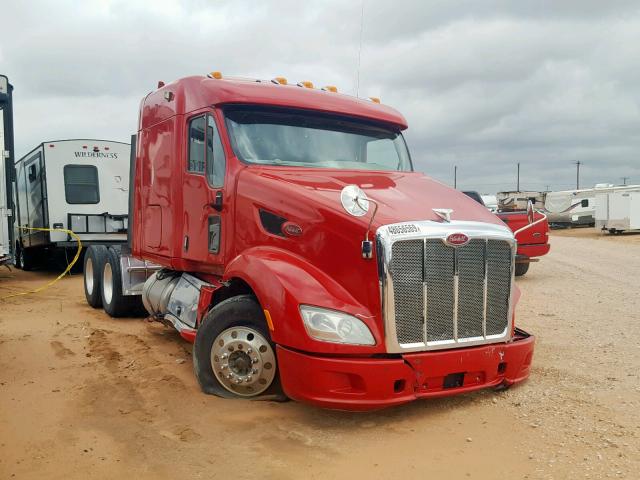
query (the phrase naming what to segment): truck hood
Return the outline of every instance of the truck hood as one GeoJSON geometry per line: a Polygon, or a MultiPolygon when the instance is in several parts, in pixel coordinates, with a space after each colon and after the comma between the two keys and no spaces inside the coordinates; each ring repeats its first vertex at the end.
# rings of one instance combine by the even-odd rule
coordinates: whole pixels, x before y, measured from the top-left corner
{"type": "MultiPolygon", "coordinates": [[[[265,182],[270,184],[270,190],[280,190],[288,196],[307,199],[318,207],[327,209],[354,219],[342,208],[339,194],[346,185],[358,185],[368,197],[380,205],[374,221],[374,227],[400,222],[425,220],[442,221],[432,209],[443,208],[453,209],[450,219],[482,222],[503,225],[502,221],[484,207],[462,193],[451,188],[420,173],[412,172],[369,172],[284,167],[276,168],[249,167],[245,173],[262,177],[257,183],[265,182]]],[[[373,208],[372,204],[369,213],[359,219],[368,224],[373,208]]]]}

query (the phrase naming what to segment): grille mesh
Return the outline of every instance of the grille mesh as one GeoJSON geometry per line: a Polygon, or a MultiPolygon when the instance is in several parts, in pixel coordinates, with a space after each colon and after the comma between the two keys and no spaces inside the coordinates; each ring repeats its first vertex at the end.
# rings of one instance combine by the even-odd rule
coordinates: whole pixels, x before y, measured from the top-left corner
{"type": "Polygon", "coordinates": [[[485,241],[480,239],[474,239],[466,246],[458,249],[458,271],[459,275],[458,292],[458,338],[478,337],[483,335],[484,297],[485,241]]]}
{"type": "Polygon", "coordinates": [[[487,285],[487,304],[486,331],[487,335],[493,335],[502,333],[506,327],[508,322],[509,299],[511,283],[511,251],[507,242],[495,241],[489,241],[487,251],[488,268],[487,285]]]}
{"type": "Polygon", "coordinates": [[[512,253],[510,243],[500,240],[472,239],[467,245],[455,248],[448,246],[440,239],[429,238],[416,240],[400,240],[393,243],[391,262],[389,266],[392,282],[397,339],[399,344],[422,343],[426,342],[452,341],[457,327],[457,339],[483,337],[483,319],[486,311],[485,335],[497,335],[503,333],[508,324],[512,253]],[[457,308],[455,300],[455,276],[457,272],[457,308]],[[423,320],[426,300],[426,327],[423,320]],[[485,272],[486,276],[486,306],[485,301],[485,272]],[[423,294],[426,285],[426,299],[423,294]]]}
{"type": "Polygon", "coordinates": [[[404,344],[423,342],[423,240],[418,240],[395,242],[392,248],[392,259],[390,267],[393,277],[395,311],[396,321],[396,333],[399,342],[404,344]]]}
{"type": "Polygon", "coordinates": [[[447,246],[439,239],[428,239],[426,243],[424,263],[425,263],[425,281],[427,285],[427,341],[449,340],[453,337],[453,316],[454,298],[453,294],[454,278],[454,249],[447,246]]]}

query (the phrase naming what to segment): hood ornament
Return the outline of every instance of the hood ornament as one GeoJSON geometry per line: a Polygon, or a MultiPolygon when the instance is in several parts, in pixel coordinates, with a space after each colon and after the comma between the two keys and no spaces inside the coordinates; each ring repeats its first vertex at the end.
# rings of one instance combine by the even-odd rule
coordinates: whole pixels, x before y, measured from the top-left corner
{"type": "Polygon", "coordinates": [[[450,222],[451,220],[451,214],[452,214],[454,210],[453,209],[433,208],[433,212],[441,219],[446,222],[450,222]]]}

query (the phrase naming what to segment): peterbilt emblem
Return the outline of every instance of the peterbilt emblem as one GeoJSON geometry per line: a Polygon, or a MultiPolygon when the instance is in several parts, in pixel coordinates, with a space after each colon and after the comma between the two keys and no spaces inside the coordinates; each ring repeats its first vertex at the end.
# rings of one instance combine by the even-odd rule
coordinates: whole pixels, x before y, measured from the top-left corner
{"type": "Polygon", "coordinates": [[[294,223],[290,222],[285,222],[282,226],[282,231],[285,235],[290,236],[299,236],[303,233],[302,228],[302,227],[294,223]]]}
{"type": "Polygon", "coordinates": [[[455,247],[463,246],[469,243],[470,239],[466,234],[462,233],[453,233],[446,236],[445,243],[450,246],[455,247]]]}
{"type": "Polygon", "coordinates": [[[433,212],[444,221],[446,222],[450,222],[451,220],[451,214],[453,213],[453,209],[436,208],[432,208],[433,212]]]}

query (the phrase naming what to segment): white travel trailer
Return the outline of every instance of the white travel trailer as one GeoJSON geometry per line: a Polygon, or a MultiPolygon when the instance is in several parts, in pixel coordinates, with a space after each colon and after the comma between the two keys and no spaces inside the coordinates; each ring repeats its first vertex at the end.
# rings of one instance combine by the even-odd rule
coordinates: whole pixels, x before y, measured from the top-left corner
{"type": "Polygon", "coordinates": [[[610,233],[619,233],[624,231],[640,229],[640,185],[634,185],[620,188],[611,192],[599,192],[596,194],[595,209],[595,225],[602,230],[606,230],[610,233]]]}
{"type": "Polygon", "coordinates": [[[550,224],[564,226],[591,226],[595,225],[596,218],[596,195],[601,194],[606,194],[627,189],[630,186],[616,186],[612,184],[598,184],[593,188],[587,189],[547,192],[544,203],[544,207],[550,224]]]}
{"type": "Polygon", "coordinates": [[[126,143],[100,140],[82,139],[43,142],[15,163],[16,179],[16,266],[28,270],[41,258],[43,252],[77,246],[75,240],[65,232],[34,230],[39,228],[70,229],[81,238],[83,245],[92,244],[125,243],[128,224],[128,205],[130,145],[126,143]]]}
{"type": "Polygon", "coordinates": [[[544,202],[544,195],[542,192],[534,191],[504,191],[496,193],[497,207],[497,211],[519,211],[526,210],[529,201],[531,201],[535,208],[540,208],[544,202]]]}
{"type": "Polygon", "coordinates": [[[12,187],[13,169],[13,140],[12,101],[12,88],[6,76],[0,74],[0,265],[10,263],[13,259],[12,237],[13,201],[12,187]]]}

